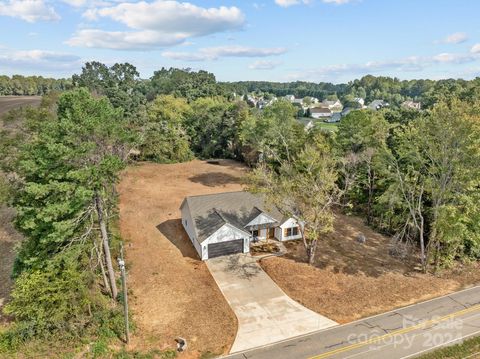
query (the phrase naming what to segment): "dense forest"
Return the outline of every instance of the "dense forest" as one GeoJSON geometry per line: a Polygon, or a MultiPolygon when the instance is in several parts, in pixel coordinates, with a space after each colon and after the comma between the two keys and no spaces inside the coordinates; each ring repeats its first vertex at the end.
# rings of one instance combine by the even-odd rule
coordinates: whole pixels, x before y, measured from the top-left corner
{"type": "MultiPolygon", "coordinates": [[[[376,99],[383,100],[397,107],[406,100],[414,100],[422,103],[423,107],[430,108],[438,101],[452,97],[467,99],[477,96],[480,85],[480,78],[470,81],[459,79],[433,80],[401,80],[396,78],[368,75],[345,84],[319,83],[301,81],[291,82],[248,81],[232,82],[218,82],[213,74],[205,71],[194,72],[189,69],[163,68],[154,73],[149,79],[140,79],[140,74],[135,70],[137,91],[150,101],[160,94],[170,94],[192,100],[200,97],[213,96],[223,96],[229,98],[234,94],[242,96],[254,92],[282,97],[288,95],[293,95],[299,98],[308,97],[315,97],[320,100],[337,98],[347,105],[352,102],[354,98],[363,98],[367,104],[376,99]]],[[[60,79],[44,78],[40,76],[27,76],[15,75],[11,77],[0,75],[0,95],[43,95],[55,91],[64,91],[81,84],[79,77],[75,75],[70,79],[60,79]]],[[[102,81],[108,77],[106,66],[96,61],[86,64],[88,70],[96,73],[96,81],[102,81]]],[[[121,69],[113,69],[121,65],[114,65],[112,71],[120,71],[116,74],[122,76],[121,69]]]]}
{"type": "Polygon", "coordinates": [[[13,75],[12,77],[4,76],[0,76],[0,96],[11,95],[17,96],[18,95],[24,95],[28,96],[35,95],[44,95],[54,91],[63,91],[71,89],[71,80],[63,79],[59,79],[45,78],[41,76],[29,76],[13,75]]]}
{"type": "MultiPolygon", "coordinates": [[[[229,158],[245,162],[254,169],[248,180],[251,190],[262,192],[285,213],[297,216],[305,223],[302,233],[308,259],[313,258],[317,242],[332,229],[333,213],[338,210],[358,214],[371,226],[393,237],[392,256],[413,257],[424,272],[480,259],[480,80],[405,81],[389,78],[368,76],[345,85],[259,82],[219,83],[211,73],[176,69],[160,69],[148,80],[141,79],[137,69],[129,64],[106,65],[95,62],[85,64],[81,72],[68,81],[53,82],[39,93],[40,78],[31,78],[32,94],[46,94],[39,109],[18,109],[5,116],[0,141],[0,198],[17,210],[16,226],[26,237],[18,249],[13,274],[15,281],[11,299],[4,311],[15,318],[15,323],[0,335],[0,352],[9,352],[33,340],[79,343],[81,338],[124,336],[119,307],[120,300],[115,263],[121,240],[116,233],[117,196],[115,188],[121,170],[129,163],[145,160],[166,163],[187,161],[193,158],[229,158]],[[379,111],[361,110],[350,112],[340,123],[336,133],[317,128],[307,131],[296,118],[297,109],[287,101],[279,100],[262,110],[249,107],[241,95],[251,91],[265,92],[277,95],[315,96],[321,99],[332,95],[347,100],[352,97],[380,98],[397,105],[407,98],[421,101],[426,108],[422,112],[393,107],[379,111]]],[[[0,78],[0,88],[12,89],[13,78],[0,78]]]]}

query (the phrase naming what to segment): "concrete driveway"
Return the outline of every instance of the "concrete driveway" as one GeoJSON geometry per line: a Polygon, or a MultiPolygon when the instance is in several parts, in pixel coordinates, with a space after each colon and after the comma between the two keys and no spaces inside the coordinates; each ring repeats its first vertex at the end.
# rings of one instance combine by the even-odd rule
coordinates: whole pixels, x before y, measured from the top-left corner
{"type": "Polygon", "coordinates": [[[337,323],[304,307],[287,296],[262,269],[257,263],[255,258],[248,254],[241,254],[210,259],[206,262],[209,269],[222,292],[238,318],[238,331],[230,353],[233,353],[280,341],[322,329],[337,325],[337,323]]]}

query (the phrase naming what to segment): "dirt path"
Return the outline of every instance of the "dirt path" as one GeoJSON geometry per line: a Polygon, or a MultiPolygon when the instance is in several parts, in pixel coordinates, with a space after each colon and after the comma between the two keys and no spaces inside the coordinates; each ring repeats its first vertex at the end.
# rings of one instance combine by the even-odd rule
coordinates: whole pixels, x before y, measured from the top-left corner
{"type": "Polygon", "coordinates": [[[199,260],[181,225],[179,207],[185,196],[239,190],[241,186],[239,180],[245,168],[233,161],[222,161],[220,165],[212,165],[198,160],[187,163],[179,164],[157,164],[145,163],[127,169],[118,188],[120,193],[120,229],[123,238],[128,241],[126,253],[129,270],[129,283],[133,293],[131,307],[137,328],[132,345],[135,349],[163,348],[174,344],[174,338],[180,336],[187,339],[190,352],[199,352],[226,353],[233,342],[237,329],[236,318],[211,276],[205,264],[199,260]]]}

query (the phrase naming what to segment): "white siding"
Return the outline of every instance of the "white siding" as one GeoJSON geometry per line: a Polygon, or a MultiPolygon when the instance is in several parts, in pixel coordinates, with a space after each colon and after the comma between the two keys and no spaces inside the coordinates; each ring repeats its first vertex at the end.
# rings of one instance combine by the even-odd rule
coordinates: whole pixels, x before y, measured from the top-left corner
{"type": "Polygon", "coordinates": [[[298,234],[299,235],[286,237],[284,231],[287,227],[288,228],[299,226],[298,222],[295,219],[291,218],[286,221],[279,227],[276,228],[279,230],[278,236],[276,230],[276,238],[282,241],[298,239],[302,238],[301,237],[300,229],[299,228],[298,234]]]}
{"type": "Polygon", "coordinates": [[[203,249],[203,253],[202,260],[208,259],[208,244],[230,241],[236,239],[244,239],[244,248],[243,252],[248,254],[249,250],[250,235],[246,232],[242,231],[231,225],[227,223],[221,227],[214,233],[202,243],[203,249]]]}
{"type": "Polygon", "coordinates": [[[193,227],[193,220],[191,216],[189,208],[188,203],[185,203],[181,209],[182,224],[188,236],[195,248],[201,259],[202,257],[202,248],[200,244],[198,242],[193,227]]]}
{"type": "Polygon", "coordinates": [[[315,119],[330,117],[333,114],[329,113],[311,113],[311,117],[315,119]]]}

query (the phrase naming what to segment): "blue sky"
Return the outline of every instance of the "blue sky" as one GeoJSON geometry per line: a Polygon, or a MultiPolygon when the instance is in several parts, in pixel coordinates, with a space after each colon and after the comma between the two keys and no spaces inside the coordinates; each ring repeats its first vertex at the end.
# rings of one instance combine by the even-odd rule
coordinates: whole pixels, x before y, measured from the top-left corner
{"type": "Polygon", "coordinates": [[[393,76],[403,79],[422,78],[473,78],[480,75],[480,28],[478,24],[480,1],[472,0],[257,0],[253,1],[207,0],[174,1],[156,0],[138,1],[118,0],[0,0],[0,73],[63,77],[79,72],[84,62],[94,60],[110,64],[117,62],[130,62],[138,68],[144,78],[151,76],[154,70],[169,66],[211,71],[222,81],[251,80],[290,81],[294,80],[346,82],[367,74],[393,76]]]}

